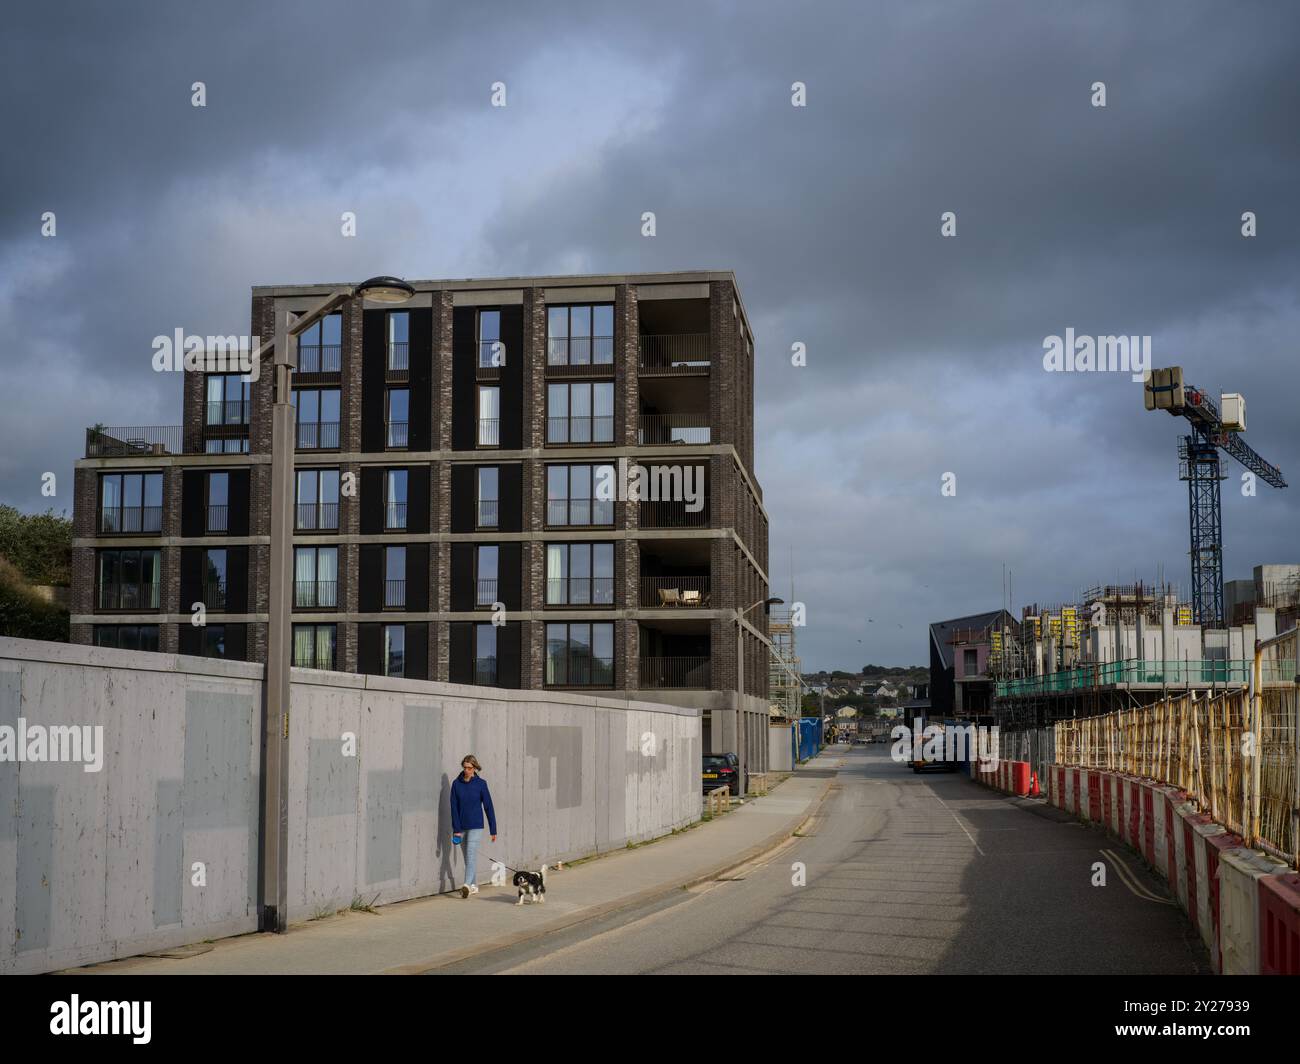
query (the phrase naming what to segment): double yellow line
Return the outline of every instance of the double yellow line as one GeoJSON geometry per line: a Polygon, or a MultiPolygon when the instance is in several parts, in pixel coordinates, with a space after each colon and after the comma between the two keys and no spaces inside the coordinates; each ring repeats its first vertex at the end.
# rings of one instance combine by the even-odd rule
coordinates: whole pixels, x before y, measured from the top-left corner
{"type": "Polygon", "coordinates": [[[1175,903],[1170,899],[1161,897],[1152,892],[1139,881],[1136,875],[1114,851],[1101,848],[1100,852],[1112,865],[1122,881],[1135,896],[1159,904],[1172,905],[1175,903]]]}

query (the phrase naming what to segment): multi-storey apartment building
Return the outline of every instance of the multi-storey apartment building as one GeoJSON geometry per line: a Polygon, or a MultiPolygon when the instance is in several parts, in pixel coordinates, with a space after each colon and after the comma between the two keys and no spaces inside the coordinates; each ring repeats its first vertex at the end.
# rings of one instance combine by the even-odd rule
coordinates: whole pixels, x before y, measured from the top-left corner
{"type": "MultiPolygon", "coordinates": [[[[292,398],[296,410],[293,663],[300,666],[505,687],[611,692],[706,710],[705,750],[736,749],[736,709],[744,708],[754,765],[765,760],[768,674],[765,610],[746,608],[768,597],[768,524],[753,466],[754,341],[732,272],[694,271],[666,274],[411,282],[416,295],[398,308],[354,300],[301,335],[292,398]],[[638,466],[647,472],[641,498],[627,497],[638,466]]],[[[184,378],[183,425],[163,428],[93,428],[76,472],[72,633],[78,642],[265,661],[268,620],[272,375],[190,371],[184,378]]],[[[254,287],[250,333],[269,339],[335,289],[327,285],[254,287]]]]}

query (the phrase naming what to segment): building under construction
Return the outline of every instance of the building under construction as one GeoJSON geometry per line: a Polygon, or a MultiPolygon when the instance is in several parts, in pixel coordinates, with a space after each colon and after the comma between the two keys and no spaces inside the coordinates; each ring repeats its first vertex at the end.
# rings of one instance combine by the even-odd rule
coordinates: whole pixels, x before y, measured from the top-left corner
{"type": "MultiPolygon", "coordinates": [[[[1079,602],[1049,607],[1025,606],[1017,633],[1011,625],[990,636],[989,675],[995,684],[994,713],[1003,726],[1029,726],[1147,706],[1172,694],[1240,687],[1249,683],[1256,641],[1271,639],[1280,632],[1278,608],[1258,604],[1240,614],[1244,621],[1219,630],[1195,624],[1192,603],[1181,600],[1172,586],[1138,584],[1096,586],[1083,594],[1079,602]]],[[[1282,613],[1282,623],[1287,628],[1294,626],[1294,614],[1282,613]]],[[[1265,678],[1265,682],[1292,682],[1292,675],[1265,678]]]]}
{"type": "Polygon", "coordinates": [[[801,715],[801,673],[800,660],[796,652],[794,626],[791,622],[791,610],[774,607],[769,614],[768,631],[771,642],[769,660],[769,713],[771,717],[797,720],[801,715]]]}

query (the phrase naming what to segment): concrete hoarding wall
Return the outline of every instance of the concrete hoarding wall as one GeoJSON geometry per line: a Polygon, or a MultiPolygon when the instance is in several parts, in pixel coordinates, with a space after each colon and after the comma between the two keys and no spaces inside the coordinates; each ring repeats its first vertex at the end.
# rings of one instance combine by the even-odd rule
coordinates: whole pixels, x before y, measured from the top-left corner
{"type": "MultiPolygon", "coordinates": [[[[103,768],[87,773],[82,763],[0,761],[0,972],[43,972],[257,929],[261,666],[244,663],[0,638],[0,727],[103,726],[103,768]]],[[[291,706],[289,916],[296,921],[360,897],[384,903],[443,891],[460,882],[464,861],[450,850],[449,787],[465,752],[478,756],[492,790],[501,837],[482,852],[517,868],[574,858],[662,835],[700,817],[700,722],[698,710],[564,693],[498,690],[294,669],[291,706]],[[356,756],[345,754],[343,734],[354,733],[356,756]]],[[[490,863],[480,859],[480,880],[490,877],[490,863]]]]}
{"type": "Polygon", "coordinates": [[[306,919],[319,911],[348,905],[355,896],[385,903],[449,890],[463,882],[464,854],[451,846],[450,789],[464,755],[474,753],[491,792],[500,835],[494,845],[485,834],[478,866],[479,882],[490,880],[492,859],[511,867],[532,869],[649,840],[700,818],[700,719],[698,710],[556,692],[512,691],[295,670],[291,719],[290,779],[294,781],[289,812],[290,920],[306,919]],[[343,752],[346,735],[355,736],[358,757],[343,752]]]}
{"type": "Polygon", "coordinates": [[[29,734],[74,725],[102,728],[102,767],[85,772],[86,764],[66,761],[0,761],[0,971],[33,973],[255,930],[259,761],[260,667],[247,664],[0,638],[0,729],[25,727],[29,734]]]}

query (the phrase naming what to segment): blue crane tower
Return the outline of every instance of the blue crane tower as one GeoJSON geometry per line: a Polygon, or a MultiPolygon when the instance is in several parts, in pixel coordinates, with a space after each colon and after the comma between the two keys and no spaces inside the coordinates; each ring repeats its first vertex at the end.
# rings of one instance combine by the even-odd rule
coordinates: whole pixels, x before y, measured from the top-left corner
{"type": "Polygon", "coordinates": [[[1191,432],[1179,439],[1180,478],[1188,483],[1193,610],[1198,623],[1209,628],[1223,628],[1222,528],[1220,483],[1224,478],[1218,452],[1226,452],[1259,478],[1278,489],[1288,487],[1280,471],[1241,440],[1238,434],[1245,430],[1245,401],[1239,394],[1222,395],[1223,413],[1210,394],[1191,385],[1184,385],[1181,366],[1150,371],[1143,387],[1146,410],[1163,409],[1190,422],[1191,432]]]}

